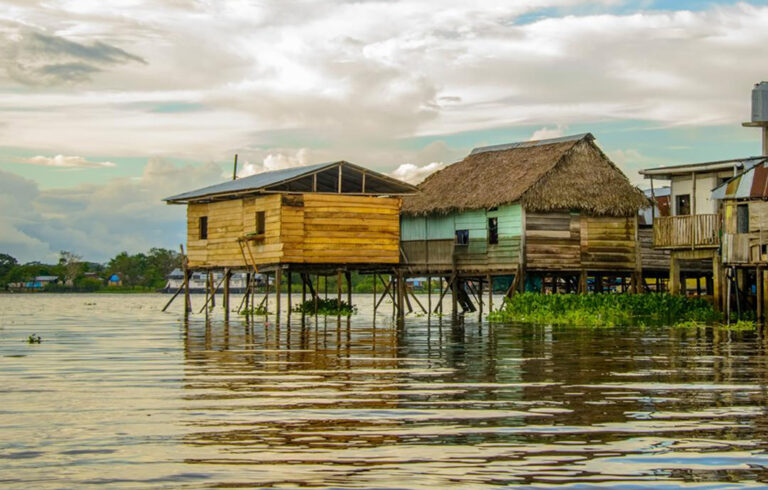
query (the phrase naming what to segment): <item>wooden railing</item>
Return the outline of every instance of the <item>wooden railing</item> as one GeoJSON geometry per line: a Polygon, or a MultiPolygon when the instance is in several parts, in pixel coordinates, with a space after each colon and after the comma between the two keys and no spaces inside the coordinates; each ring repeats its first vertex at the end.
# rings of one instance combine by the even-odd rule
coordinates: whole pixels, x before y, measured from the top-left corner
{"type": "Polygon", "coordinates": [[[665,217],[657,217],[654,222],[654,247],[661,248],[711,248],[719,246],[719,220],[717,214],[702,214],[700,215],[689,215],[665,217]]]}

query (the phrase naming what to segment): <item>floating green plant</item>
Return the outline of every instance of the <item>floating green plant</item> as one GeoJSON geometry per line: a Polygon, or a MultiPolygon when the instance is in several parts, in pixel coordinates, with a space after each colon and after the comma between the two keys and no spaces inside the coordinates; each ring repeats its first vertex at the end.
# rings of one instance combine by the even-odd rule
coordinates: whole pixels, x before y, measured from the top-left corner
{"type": "Polygon", "coordinates": [[[33,333],[28,337],[27,342],[30,344],[39,344],[42,342],[42,338],[38,335],[33,333]]]}
{"type": "Polygon", "coordinates": [[[262,305],[259,305],[252,308],[244,309],[240,311],[240,315],[247,316],[251,315],[262,316],[268,315],[269,313],[266,307],[262,305]]]}
{"type": "MultiPolygon", "coordinates": [[[[357,307],[344,301],[339,301],[335,299],[323,299],[317,298],[317,315],[336,316],[350,316],[357,313],[357,307]]],[[[309,314],[315,314],[315,299],[311,299],[297,305],[293,309],[294,312],[309,314]]]]}
{"type": "Polygon", "coordinates": [[[498,310],[491,312],[488,317],[490,322],[523,322],[545,324],[592,326],[608,326],[645,324],[675,324],[684,322],[711,323],[719,320],[720,316],[706,300],[670,294],[646,294],[626,295],[606,293],[585,295],[569,294],[560,294],[548,295],[537,293],[521,293],[506,299],[502,307],[498,310]]]}

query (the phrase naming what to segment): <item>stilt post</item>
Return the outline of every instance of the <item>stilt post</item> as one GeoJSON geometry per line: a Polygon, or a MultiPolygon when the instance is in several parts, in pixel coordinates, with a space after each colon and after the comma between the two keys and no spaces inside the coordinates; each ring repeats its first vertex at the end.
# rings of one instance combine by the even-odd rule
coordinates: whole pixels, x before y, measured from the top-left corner
{"type": "Polygon", "coordinates": [[[275,299],[276,305],[275,310],[276,322],[279,323],[280,316],[281,312],[281,284],[283,272],[279,266],[275,272],[275,299]]]}
{"type": "Polygon", "coordinates": [[[224,270],[224,278],[223,301],[224,317],[225,321],[229,321],[230,305],[230,291],[231,269],[226,267],[224,270]]]}

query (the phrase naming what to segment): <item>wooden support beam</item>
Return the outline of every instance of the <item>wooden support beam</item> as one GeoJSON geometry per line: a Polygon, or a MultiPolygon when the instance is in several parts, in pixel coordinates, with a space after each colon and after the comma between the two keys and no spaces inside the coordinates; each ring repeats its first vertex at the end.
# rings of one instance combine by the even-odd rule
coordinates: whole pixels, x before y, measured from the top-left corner
{"type": "Polygon", "coordinates": [[[188,264],[188,257],[184,253],[184,246],[180,244],[180,251],[182,266],[184,277],[183,283],[185,298],[185,317],[192,310],[191,305],[190,291],[189,282],[191,274],[188,264]]]}
{"type": "Polygon", "coordinates": [[[373,303],[374,307],[373,312],[374,318],[376,314],[377,304],[377,275],[374,271],[373,276],[373,303]]]}
{"type": "Polygon", "coordinates": [[[281,308],[281,285],[283,272],[281,268],[277,267],[279,268],[275,271],[275,297],[276,309],[275,313],[276,321],[279,325],[280,320],[281,308]]]}
{"type": "Polygon", "coordinates": [[[182,283],[182,284],[177,290],[166,304],[161,311],[165,312],[178,295],[184,290],[184,283],[182,283]]]}
{"type": "Polygon", "coordinates": [[[588,294],[588,275],[587,271],[582,269],[579,274],[579,278],[578,291],[579,294],[588,294]]]}
{"type": "Polygon", "coordinates": [[[223,299],[222,304],[224,311],[224,320],[228,322],[230,314],[230,291],[231,269],[226,267],[224,270],[224,280],[223,299]]]}
{"type": "MultiPolygon", "coordinates": [[[[425,314],[428,314],[428,311],[419,300],[413,290],[407,288],[407,292],[411,295],[414,300],[425,314]]],[[[410,304],[409,307],[410,309],[410,304]]]]}
{"type": "Polygon", "coordinates": [[[680,294],[680,271],[679,258],[672,256],[670,257],[669,288],[671,294],[680,294]]]}
{"type": "Polygon", "coordinates": [[[208,279],[210,279],[206,281],[206,301],[202,308],[201,307],[200,314],[204,311],[210,303],[211,307],[215,307],[215,295],[224,280],[224,276],[214,288],[214,280],[213,275],[210,270],[208,274],[208,279]],[[209,296],[209,290],[213,292],[209,296]]]}
{"type": "Polygon", "coordinates": [[[489,274],[487,275],[488,289],[488,313],[491,313],[493,308],[493,276],[489,274]]]}
{"type": "MultiPolygon", "coordinates": [[[[337,308],[339,311],[341,307],[342,297],[342,276],[343,272],[340,268],[337,271],[337,308]]],[[[341,170],[341,166],[339,166],[340,172],[341,170]]]]}
{"type": "Polygon", "coordinates": [[[456,319],[458,315],[458,284],[459,280],[457,276],[455,270],[451,280],[452,305],[452,318],[456,319]]]}
{"type": "Polygon", "coordinates": [[[404,325],[405,315],[406,315],[405,310],[404,304],[405,294],[405,286],[402,271],[398,269],[396,272],[397,282],[397,289],[398,307],[397,305],[398,313],[397,312],[398,319],[398,323],[402,326],[404,325]]]}
{"type": "Polygon", "coordinates": [[[352,284],[351,273],[348,269],[345,272],[346,285],[347,289],[347,301],[350,307],[352,306],[352,284]]]}
{"type": "Polygon", "coordinates": [[[427,276],[427,304],[428,302],[427,309],[428,311],[427,316],[431,315],[432,309],[432,280],[431,276],[427,276]]]}
{"type": "Polygon", "coordinates": [[[440,292],[437,304],[435,307],[435,312],[442,314],[442,306],[443,300],[445,296],[450,289],[450,282],[444,286],[444,280],[442,276],[440,278],[440,292]]]}
{"type": "Polygon", "coordinates": [[[287,271],[287,316],[290,317],[292,308],[292,272],[289,267],[287,271]]]}

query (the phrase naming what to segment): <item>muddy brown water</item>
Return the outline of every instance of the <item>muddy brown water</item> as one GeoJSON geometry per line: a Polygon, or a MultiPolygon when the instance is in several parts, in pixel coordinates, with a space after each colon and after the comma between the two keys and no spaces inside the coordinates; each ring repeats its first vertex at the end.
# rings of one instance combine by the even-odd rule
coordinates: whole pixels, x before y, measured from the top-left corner
{"type": "Polygon", "coordinates": [[[460,328],[441,318],[409,317],[404,329],[393,328],[390,305],[373,321],[370,295],[354,297],[362,312],[350,319],[301,317],[248,321],[236,314],[226,325],[218,308],[209,321],[197,314],[184,323],[179,302],[167,314],[159,311],[168,297],[161,295],[0,295],[0,485],[16,488],[72,488],[109,484],[115,487],[383,487],[390,488],[510,486],[514,485],[647,488],[690,486],[725,488],[768,483],[767,342],[756,332],[728,332],[715,329],[635,328],[578,329],[533,325],[490,325],[471,315],[460,328]],[[27,344],[30,334],[40,335],[41,344],[27,344]]]}

